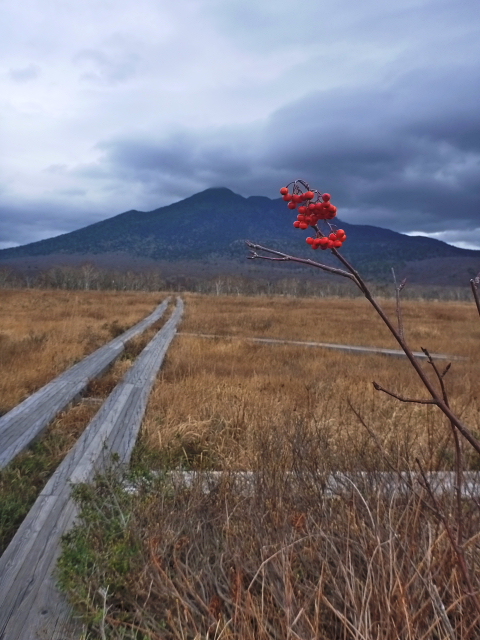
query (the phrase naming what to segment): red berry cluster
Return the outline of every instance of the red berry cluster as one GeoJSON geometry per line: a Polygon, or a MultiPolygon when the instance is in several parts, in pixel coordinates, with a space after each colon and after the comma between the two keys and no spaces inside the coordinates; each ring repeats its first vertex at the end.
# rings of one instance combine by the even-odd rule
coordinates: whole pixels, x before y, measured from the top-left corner
{"type": "Polygon", "coordinates": [[[318,223],[321,219],[327,221],[333,219],[337,214],[337,207],[331,204],[331,196],[327,193],[322,194],[317,191],[312,191],[307,184],[299,179],[293,183],[292,193],[289,192],[288,186],[280,189],[284,201],[288,202],[288,206],[291,210],[298,208],[298,213],[297,220],[293,223],[294,227],[305,230],[312,226],[316,232],[316,237],[309,237],[305,240],[314,249],[325,249],[340,248],[347,237],[343,229],[335,231],[329,222],[326,222],[330,229],[329,235],[324,235],[318,227],[318,223]]]}
{"type": "Polygon", "coordinates": [[[324,236],[316,237],[317,238],[307,237],[306,242],[311,245],[313,249],[325,249],[340,248],[345,240],[346,239],[346,235],[343,229],[339,229],[338,231],[330,233],[328,237],[324,236]]]}

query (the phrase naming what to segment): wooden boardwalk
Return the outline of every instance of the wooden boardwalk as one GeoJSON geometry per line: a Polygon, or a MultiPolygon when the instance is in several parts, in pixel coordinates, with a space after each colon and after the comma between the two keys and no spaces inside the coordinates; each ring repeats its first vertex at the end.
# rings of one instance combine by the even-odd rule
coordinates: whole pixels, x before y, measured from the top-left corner
{"type": "Polygon", "coordinates": [[[183,312],[183,302],[178,298],[176,308],[171,317],[142,352],[127,373],[102,406],[87,428],[46,485],[0,560],[0,640],[77,640],[81,634],[80,625],[74,621],[70,607],[57,589],[53,573],[60,551],[60,538],[73,524],[76,514],[76,507],[71,497],[71,484],[93,480],[94,474],[106,469],[111,463],[113,454],[117,455],[122,464],[129,461],[147,404],[149,394],[183,312]]]}
{"type": "MultiPolygon", "coordinates": [[[[257,343],[287,345],[310,347],[318,347],[362,354],[376,354],[402,358],[407,357],[402,350],[376,347],[369,347],[318,342],[298,341],[269,338],[251,337],[233,336],[214,334],[206,334],[198,333],[182,332],[178,335],[211,339],[236,340],[242,340],[257,343]]],[[[466,357],[444,354],[429,354],[433,359],[440,360],[459,361],[468,359],[466,357]]],[[[413,354],[417,359],[427,359],[427,356],[422,352],[414,351],[413,354]]]]}
{"type": "Polygon", "coordinates": [[[11,460],[31,444],[47,427],[57,414],[61,411],[70,403],[81,396],[91,380],[101,375],[124,351],[126,342],[142,332],[162,317],[168,307],[169,299],[165,299],[151,314],[122,334],[94,352],[67,370],[0,418],[0,469],[8,465],[11,460]]]}

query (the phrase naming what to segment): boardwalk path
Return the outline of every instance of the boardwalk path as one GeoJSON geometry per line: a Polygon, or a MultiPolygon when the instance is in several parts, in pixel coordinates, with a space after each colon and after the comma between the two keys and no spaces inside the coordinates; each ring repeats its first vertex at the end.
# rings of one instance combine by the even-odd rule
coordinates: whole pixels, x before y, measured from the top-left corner
{"type": "Polygon", "coordinates": [[[6,466],[17,455],[26,448],[43,432],[58,413],[64,409],[67,405],[84,392],[90,381],[103,373],[125,349],[126,342],[142,332],[161,318],[168,306],[169,298],[156,308],[154,312],[121,335],[97,350],[73,366],[36,392],[9,412],[0,418],[0,469],[6,466]]]}
{"type": "Polygon", "coordinates": [[[76,507],[71,497],[71,484],[88,481],[98,472],[107,468],[115,453],[123,464],[129,461],[146,407],[149,394],[183,312],[183,303],[179,298],[174,313],[139,356],[122,381],[107,399],[73,448],[50,479],[0,560],[0,640],[65,640],[80,637],[80,630],[72,619],[71,610],[57,589],[52,574],[60,552],[60,537],[72,526],[76,513],[76,507]]]}
{"type": "MultiPolygon", "coordinates": [[[[296,341],[280,339],[253,337],[232,336],[226,335],[182,332],[178,335],[211,339],[240,340],[257,343],[287,345],[325,348],[361,354],[374,354],[398,357],[406,357],[402,350],[373,347],[369,347],[318,342],[296,341]]],[[[430,354],[433,359],[455,361],[462,360],[466,360],[466,357],[444,354],[430,354]]],[[[413,354],[416,358],[423,359],[428,357],[422,352],[414,351],[413,354]]]]}

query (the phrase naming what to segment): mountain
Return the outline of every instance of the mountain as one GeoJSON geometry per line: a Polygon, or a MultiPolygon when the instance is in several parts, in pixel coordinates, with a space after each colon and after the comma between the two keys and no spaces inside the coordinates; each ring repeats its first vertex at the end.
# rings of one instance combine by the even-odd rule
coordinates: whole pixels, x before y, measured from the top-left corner
{"type": "MultiPolygon", "coordinates": [[[[292,228],[295,212],[290,211],[283,200],[257,196],[245,198],[225,188],[211,188],[176,203],[148,212],[132,210],[56,237],[0,251],[0,264],[20,265],[28,259],[49,256],[56,261],[75,257],[79,260],[101,259],[103,265],[108,264],[108,257],[123,256],[124,263],[146,260],[151,264],[155,261],[174,263],[229,261],[235,262],[237,273],[247,262],[248,251],[244,243],[246,239],[304,257],[330,259],[330,252],[313,252],[304,241],[308,232],[292,228]]],[[[335,220],[336,225],[345,229],[348,239],[341,251],[366,276],[377,279],[390,278],[392,266],[400,275],[410,269],[420,273],[422,263],[429,264],[434,261],[437,273],[446,275],[445,283],[452,283],[451,268],[455,264],[454,273],[464,282],[480,271],[480,251],[464,250],[430,238],[408,236],[375,226],[355,225],[335,220]]]]}

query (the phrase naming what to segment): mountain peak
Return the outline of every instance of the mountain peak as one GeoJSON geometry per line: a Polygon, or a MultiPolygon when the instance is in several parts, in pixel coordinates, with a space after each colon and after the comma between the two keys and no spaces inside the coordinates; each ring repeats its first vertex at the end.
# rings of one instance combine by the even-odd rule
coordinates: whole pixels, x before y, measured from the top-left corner
{"type": "Polygon", "coordinates": [[[185,199],[185,203],[187,201],[201,202],[202,201],[223,201],[221,202],[236,200],[246,200],[241,195],[234,193],[231,189],[224,187],[212,187],[191,196],[185,199]]]}
{"type": "MultiPolygon", "coordinates": [[[[263,196],[244,197],[225,187],[212,187],[183,200],[148,212],[132,210],[72,232],[23,246],[0,251],[0,268],[4,260],[51,255],[64,256],[69,254],[79,256],[85,255],[116,254],[153,260],[186,262],[190,260],[202,260],[207,262],[218,259],[238,260],[238,264],[245,265],[247,256],[243,240],[249,238],[256,242],[288,253],[297,252],[303,257],[315,257],[305,242],[305,236],[292,226],[295,212],[290,212],[281,198],[273,200],[263,196]]],[[[402,278],[408,263],[429,259],[438,261],[455,259],[463,263],[457,268],[458,275],[448,283],[467,281],[478,271],[480,252],[458,249],[434,239],[409,237],[392,231],[375,227],[342,223],[348,233],[348,242],[344,248],[344,255],[362,270],[364,275],[381,279],[390,279],[392,266],[402,278]]],[[[449,274],[449,269],[445,266],[444,272],[449,274]]],[[[285,269],[286,278],[289,272],[285,269]]]]}

